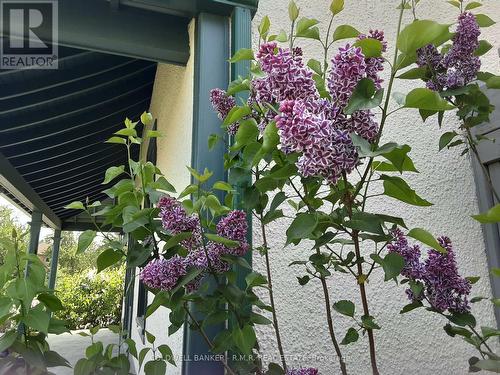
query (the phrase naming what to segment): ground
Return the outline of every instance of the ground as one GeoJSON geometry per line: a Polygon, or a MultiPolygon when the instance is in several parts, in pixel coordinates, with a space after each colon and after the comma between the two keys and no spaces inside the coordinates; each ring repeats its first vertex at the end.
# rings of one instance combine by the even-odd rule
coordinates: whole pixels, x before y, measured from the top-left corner
{"type": "MultiPolygon", "coordinates": [[[[68,360],[73,367],[80,357],[81,358],[85,356],[85,349],[91,344],[90,337],[83,337],[77,334],[83,330],[80,330],[70,332],[58,335],[49,335],[48,340],[51,350],[55,351],[68,360]]],[[[118,336],[107,329],[101,329],[94,337],[94,341],[102,341],[104,347],[109,344],[113,343],[118,344],[118,336]]],[[[57,375],[72,375],[74,369],[66,367],[56,367],[51,369],[52,372],[57,375]]]]}

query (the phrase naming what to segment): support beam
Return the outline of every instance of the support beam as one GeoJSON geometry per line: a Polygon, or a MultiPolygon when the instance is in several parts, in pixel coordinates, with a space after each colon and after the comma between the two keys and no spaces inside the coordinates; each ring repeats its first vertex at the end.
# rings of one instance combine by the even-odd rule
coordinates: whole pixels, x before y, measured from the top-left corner
{"type": "MultiPolygon", "coordinates": [[[[233,10],[231,22],[231,47],[232,55],[241,48],[251,48],[251,14],[250,9],[238,7],[233,10]]],[[[245,77],[249,74],[250,64],[250,60],[242,60],[231,65],[231,80],[237,79],[240,76],[245,77]]],[[[245,187],[252,184],[252,177],[250,172],[248,176],[238,184],[237,188],[236,203],[237,208],[242,209],[242,194],[245,187]]],[[[236,265],[235,270],[237,274],[237,283],[240,288],[245,288],[246,284],[245,277],[250,271],[243,267],[236,265]]],[[[248,212],[247,217],[249,225],[247,240],[250,245],[252,244],[252,215],[248,212]]],[[[239,103],[241,100],[246,101],[248,97],[247,93],[238,93],[235,100],[239,103]]],[[[244,258],[252,265],[252,254],[249,250],[244,258]]]]}
{"type": "Polygon", "coordinates": [[[28,252],[31,254],[37,254],[41,227],[42,223],[42,214],[39,210],[35,208],[32,213],[30,225],[30,234],[28,252]]]}
{"type": "Polygon", "coordinates": [[[32,211],[39,210],[43,215],[43,221],[52,228],[61,228],[61,220],[33,189],[12,165],[4,155],[0,153],[0,185],[25,206],[32,211]]]}
{"type": "MultiPolygon", "coordinates": [[[[222,142],[209,151],[207,140],[212,133],[221,133],[220,121],[212,109],[209,99],[210,89],[227,87],[229,78],[229,67],[227,62],[229,53],[229,18],[206,13],[202,13],[198,16],[196,24],[194,101],[192,151],[192,167],[202,171],[205,167],[214,173],[207,185],[219,180],[226,180],[226,174],[223,164],[224,146],[222,142]]],[[[184,331],[183,353],[186,358],[193,358],[197,356],[205,356],[209,358],[210,349],[199,333],[189,329],[189,325],[185,324],[184,331]]],[[[208,361],[183,361],[182,375],[224,375],[224,368],[220,361],[214,360],[208,361]]],[[[209,338],[213,339],[217,333],[225,329],[225,323],[215,326],[211,326],[206,332],[209,338]]],[[[192,310],[198,319],[204,317],[199,312],[192,310]]]]}
{"type": "Polygon", "coordinates": [[[61,230],[59,229],[54,230],[53,243],[52,256],[51,258],[50,269],[48,287],[50,289],[55,289],[56,279],[58,264],[59,254],[61,239],[61,230]]]}

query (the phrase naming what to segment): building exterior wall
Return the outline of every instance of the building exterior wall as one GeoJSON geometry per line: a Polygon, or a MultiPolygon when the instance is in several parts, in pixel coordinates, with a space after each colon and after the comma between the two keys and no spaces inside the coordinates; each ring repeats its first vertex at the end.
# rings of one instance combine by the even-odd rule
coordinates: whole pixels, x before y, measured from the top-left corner
{"type": "MultiPolygon", "coordinates": [[[[473,286],[473,295],[491,296],[484,242],[480,225],[470,217],[478,208],[472,168],[469,157],[461,157],[459,148],[438,152],[438,141],[442,133],[456,128],[457,124],[453,115],[448,116],[441,130],[435,120],[429,120],[423,125],[416,110],[401,110],[389,120],[383,141],[395,141],[401,144],[408,143],[413,147],[411,154],[419,173],[408,177],[410,185],[422,196],[435,204],[429,208],[418,208],[387,198],[372,201],[371,208],[405,218],[409,228],[418,227],[426,228],[437,236],[446,234],[454,241],[460,272],[467,276],[480,276],[481,280],[473,286]]],[[[375,272],[366,286],[372,314],[383,328],[375,333],[380,372],[387,375],[406,374],[427,374],[454,375],[467,373],[467,359],[477,353],[458,337],[450,338],[441,328],[447,323],[422,309],[402,315],[398,312],[407,302],[403,286],[397,286],[392,282],[382,282],[383,276],[375,272]]],[[[304,356],[305,360],[289,360],[290,365],[318,366],[321,374],[340,374],[327,329],[320,283],[312,281],[303,287],[298,284],[296,276],[304,276],[299,267],[288,267],[290,261],[307,258],[308,244],[283,248],[286,228],[291,222],[282,220],[274,223],[268,235],[271,243],[271,263],[275,296],[285,352],[291,356],[304,356]]],[[[335,19],[334,26],[350,23],[361,31],[367,32],[369,28],[384,29],[391,50],[394,46],[397,22],[397,0],[345,0],[345,10],[335,19]]],[[[271,18],[271,33],[278,33],[280,29],[289,30],[287,8],[289,0],[260,0],[258,12],[253,21],[253,43],[256,48],[258,41],[257,26],[265,14],[271,18]]],[[[366,336],[362,336],[358,342],[343,348],[346,358],[349,374],[371,374],[366,336]]],[[[417,14],[420,19],[433,18],[442,23],[454,23],[458,11],[444,1],[424,0],[419,3],[417,14]]],[[[352,278],[335,275],[329,279],[332,302],[343,299],[351,299],[360,308],[358,288],[352,278]]],[[[317,19],[321,22],[320,29],[323,36],[329,20],[329,0],[296,0],[303,16],[317,19]]],[[[483,59],[483,69],[499,74],[500,69],[498,50],[500,43],[500,23],[483,30],[483,37],[495,46],[483,59]]],[[[278,355],[271,326],[263,326],[258,333],[260,347],[265,355],[278,355]]],[[[481,324],[495,326],[492,304],[486,301],[473,305],[473,311],[481,324]]],[[[304,56],[322,61],[322,50],[317,42],[309,39],[297,40],[296,44],[304,48],[304,56]]],[[[485,0],[481,11],[500,21],[500,3],[494,0],[485,0]]],[[[334,320],[337,336],[342,338],[351,325],[348,318],[335,313],[334,320]]],[[[254,268],[265,275],[265,263],[256,251],[254,257],[254,268]]],[[[393,91],[408,92],[413,88],[412,83],[399,81],[393,91]]],[[[260,233],[254,225],[254,247],[261,244],[260,233]]],[[[411,12],[407,12],[405,22],[411,22],[411,12]]],[[[267,302],[267,294],[263,289],[262,298],[267,302]]],[[[335,53],[337,43],[330,54],[335,53]]]]}
{"type": "MultiPolygon", "coordinates": [[[[190,183],[190,175],[186,168],[191,162],[191,148],[193,113],[194,59],[194,19],[189,26],[190,48],[190,57],[186,67],[164,64],[158,64],[150,108],[150,112],[157,121],[157,127],[162,135],[157,141],[157,164],[169,182],[173,184],[177,191],[181,191],[184,187],[190,183]]],[[[161,306],[156,312],[146,319],[146,330],[156,336],[156,341],[159,345],[164,343],[170,346],[178,367],[168,364],[168,374],[180,374],[183,339],[183,327],[174,334],[168,337],[168,318],[169,310],[161,306]]],[[[144,347],[141,343],[138,328],[134,322],[137,315],[137,302],[138,278],[135,282],[135,295],[131,337],[136,341],[138,353],[144,347]]],[[[154,296],[150,293],[148,297],[148,305],[152,302],[154,296]]],[[[146,361],[152,356],[149,354],[146,361]]],[[[146,341],[146,346],[150,346],[146,341]]]]}

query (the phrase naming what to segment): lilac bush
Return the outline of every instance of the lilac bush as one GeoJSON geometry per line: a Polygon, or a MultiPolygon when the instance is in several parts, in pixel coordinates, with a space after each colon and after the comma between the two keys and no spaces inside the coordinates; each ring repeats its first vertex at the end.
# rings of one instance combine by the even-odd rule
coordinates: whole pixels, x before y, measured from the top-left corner
{"type": "MultiPolygon", "coordinates": [[[[392,199],[420,208],[433,205],[414,190],[405,179],[408,173],[416,173],[410,144],[385,143],[385,123],[400,111],[418,111],[424,121],[434,118],[441,126],[447,111],[456,114],[460,123],[456,131],[444,133],[438,141],[440,149],[459,146],[479,158],[471,127],[487,121],[493,109],[477,81],[482,80],[489,89],[500,88],[499,77],[481,70],[480,56],[492,46],[480,39],[480,29],[494,22],[487,16],[474,13],[478,5],[461,0],[448,2],[457,7],[457,26],[417,18],[418,1],[400,0],[395,43],[388,43],[382,29],[360,31],[339,21],[344,0],[333,0],[330,7],[330,21],[322,37],[316,20],[303,17],[293,0],[289,5],[290,29],[273,35],[269,17],[264,17],[259,27],[258,49],[237,51],[230,62],[248,67],[248,76],[239,77],[226,88],[213,88],[209,99],[222,124],[223,133],[210,136],[209,146],[216,140],[225,140],[229,150],[221,161],[228,172],[228,181],[212,181],[212,172],[189,169],[193,182],[178,194],[154,164],[130,159],[128,165],[109,168],[105,180],[121,179],[105,192],[115,204],[73,202],[69,208],[86,210],[91,217],[98,208],[105,225],[121,228],[133,241],[127,249],[111,239],[104,240],[107,248],[98,262],[107,267],[126,257],[129,266],[140,268],[139,279],[156,297],[147,310],[148,316],[161,306],[169,308],[169,335],[185,324],[200,333],[213,353],[242,353],[245,360],[230,363],[225,355],[219,356],[228,374],[319,375],[319,363],[289,363],[273,288],[273,272],[293,272],[281,269],[272,272],[269,261],[283,249],[271,247],[269,226],[279,219],[289,219],[285,247],[301,244],[309,248],[308,256],[292,262],[299,284],[318,283],[324,301],[314,318],[323,319],[335,355],[330,356],[342,375],[350,373],[343,353],[345,347],[366,339],[369,351],[359,349],[356,355],[369,357],[372,374],[379,374],[376,333],[385,323],[371,311],[371,301],[380,297],[377,289],[366,289],[366,283],[377,278],[404,283],[408,299],[401,294],[401,314],[420,308],[445,322],[444,330],[451,336],[461,336],[478,351],[480,358],[469,359],[470,370],[490,369],[500,362],[487,341],[500,333],[495,327],[478,329],[472,306],[485,298],[472,295],[475,278],[460,275],[456,255],[460,246],[453,247],[447,237],[436,238],[424,228],[407,228],[404,218],[388,215],[369,204],[374,197],[384,195],[390,208],[392,199]],[[340,295],[331,296],[328,282],[338,272],[352,277],[359,293],[360,306],[340,295]],[[278,358],[263,364],[255,327],[266,324],[275,336],[278,358]],[[253,271],[243,256],[257,250],[265,262],[265,276],[253,271]],[[300,45],[304,39],[321,46],[322,60],[307,59],[300,45]],[[405,94],[392,92],[398,79],[413,79],[414,89],[405,94]],[[250,217],[261,235],[258,243],[249,243],[250,217]],[[216,337],[210,338],[204,330],[213,323],[225,326],[216,337]],[[340,332],[340,316],[349,321],[347,332],[340,332]],[[269,302],[260,299],[254,289],[263,288],[269,302]],[[414,21],[405,24],[405,13],[412,12],[414,21]]],[[[122,130],[107,142],[123,144],[131,156],[131,148],[158,134],[149,130],[153,117],[146,113],[140,119],[146,130],[138,134],[137,123],[127,119],[122,130]]],[[[500,222],[498,205],[490,212],[474,216],[482,223],[500,222]]],[[[90,243],[96,231],[83,232],[82,243],[90,243]]],[[[164,368],[166,358],[148,364],[164,368]]]]}

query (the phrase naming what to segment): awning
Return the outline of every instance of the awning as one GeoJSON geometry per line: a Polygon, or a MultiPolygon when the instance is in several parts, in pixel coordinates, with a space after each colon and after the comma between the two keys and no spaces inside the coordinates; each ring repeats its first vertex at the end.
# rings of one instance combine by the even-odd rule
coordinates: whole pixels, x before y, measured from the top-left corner
{"type": "Polygon", "coordinates": [[[39,70],[31,69],[0,71],[0,160],[1,184],[9,196],[30,210],[35,206],[43,213],[45,222],[53,227],[64,228],[66,222],[78,213],[73,210],[68,210],[63,207],[74,200],[98,200],[103,198],[102,190],[107,187],[101,184],[106,168],[125,163],[127,158],[122,145],[104,143],[114,132],[121,128],[125,117],[137,120],[141,113],[148,110],[156,71],[156,63],[127,57],[64,47],[60,47],[59,70],[39,70]]]}

